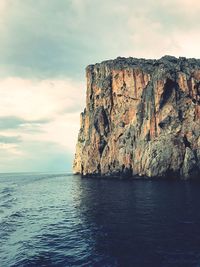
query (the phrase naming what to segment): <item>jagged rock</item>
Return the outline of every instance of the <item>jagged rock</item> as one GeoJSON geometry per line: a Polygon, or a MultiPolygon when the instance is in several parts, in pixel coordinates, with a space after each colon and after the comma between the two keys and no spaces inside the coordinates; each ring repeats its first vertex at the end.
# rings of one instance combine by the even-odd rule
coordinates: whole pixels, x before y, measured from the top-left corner
{"type": "Polygon", "coordinates": [[[150,60],[130,58],[119,58],[88,66],[86,70],[87,82],[86,108],[81,115],[81,124],[73,167],[75,172],[84,175],[101,175],[110,176],[114,175],[129,176],[165,177],[171,175],[187,179],[194,176],[198,176],[200,168],[200,60],[195,59],[177,58],[169,56],[165,56],[158,60],[150,60]]]}
{"type": "Polygon", "coordinates": [[[187,179],[188,178],[192,175],[193,176],[197,175],[198,171],[197,162],[194,154],[192,150],[188,147],[186,147],[186,149],[183,163],[182,172],[183,177],[187,179]]]}

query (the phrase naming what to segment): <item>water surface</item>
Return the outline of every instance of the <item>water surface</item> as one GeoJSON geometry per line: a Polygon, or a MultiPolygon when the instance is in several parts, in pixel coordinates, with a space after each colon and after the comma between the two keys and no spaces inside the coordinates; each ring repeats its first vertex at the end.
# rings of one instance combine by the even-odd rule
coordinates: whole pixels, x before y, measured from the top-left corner
{"type": "Polygon", "coordinates": [[[86,266],[159,267],[200,267],[200,183],[196,182],[157,180],[156,181],[103,179],[82,179],[78,176],[58,174],[0,174],[0,267],[19,266],[68,266],[86,266]]]}

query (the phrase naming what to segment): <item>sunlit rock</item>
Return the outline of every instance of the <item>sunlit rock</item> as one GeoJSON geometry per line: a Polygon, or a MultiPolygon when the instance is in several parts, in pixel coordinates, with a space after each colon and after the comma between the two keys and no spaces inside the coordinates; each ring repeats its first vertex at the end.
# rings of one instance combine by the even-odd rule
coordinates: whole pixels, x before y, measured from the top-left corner
{"type": "Polygon", "coordinates": [[[86,70],[87,82],[86,107],[81,116],[81,123],[74,162],[74,173],[79,173],[83,175],[100,175],[109,176],[113,175],[128,176],[164,177],[170,175],[187,179],[194,176],[198,176],[200,164],[200,60],[166,56],[158,60],[151,60],[128,58],[119,58],[88,66],[86,70]]]}

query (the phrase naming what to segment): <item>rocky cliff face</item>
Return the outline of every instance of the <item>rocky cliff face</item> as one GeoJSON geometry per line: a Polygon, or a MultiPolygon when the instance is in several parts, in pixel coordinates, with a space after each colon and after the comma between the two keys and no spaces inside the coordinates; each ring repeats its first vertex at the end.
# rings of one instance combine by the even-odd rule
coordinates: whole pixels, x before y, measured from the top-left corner
{"type": "Polygon", "coordinates": [[[86,108],[81,115],[81,124],[74,163],[74,172],[86,175],[108,175],[160,177],[171,175],[187,178],[198,176],[200,168],[200,60],[166,56],[158,60],[151,60],[128,58],[119,58],[88,66],[86,70],[87,80],[86,108]]]}

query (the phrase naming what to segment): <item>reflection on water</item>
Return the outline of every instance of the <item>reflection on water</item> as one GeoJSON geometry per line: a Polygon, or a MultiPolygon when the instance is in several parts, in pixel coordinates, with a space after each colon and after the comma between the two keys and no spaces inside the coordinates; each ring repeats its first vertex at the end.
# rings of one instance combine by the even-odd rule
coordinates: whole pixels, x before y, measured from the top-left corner
{"type": "Polygon", "coordinates": [[[132,266],[141,267],[145,266],[160,267],[170,266],[179,267],[195,267],[200,266],[200,213],[199,209],[200,197],[200,184],[196,182],[170,181],[117,180],[95,179],[82,179],[78,176],[67,175],[41,174],[1,174],[0,180],[0,266],[102,266],[132,266]]]}

